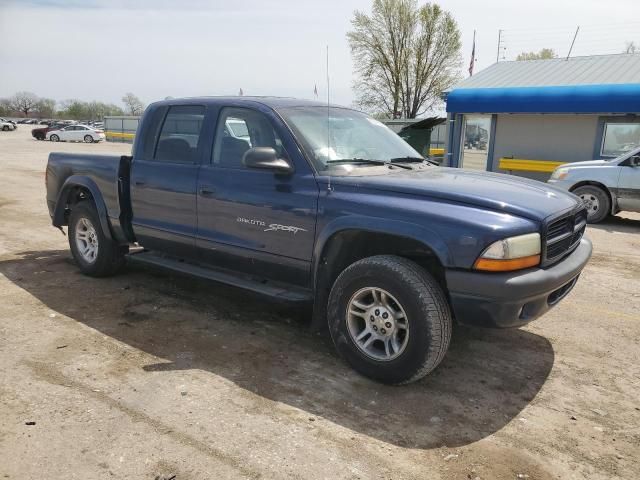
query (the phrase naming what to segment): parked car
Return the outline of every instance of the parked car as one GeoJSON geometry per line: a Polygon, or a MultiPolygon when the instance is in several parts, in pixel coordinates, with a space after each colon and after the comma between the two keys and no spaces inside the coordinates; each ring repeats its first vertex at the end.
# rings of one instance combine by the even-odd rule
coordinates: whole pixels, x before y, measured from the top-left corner
{"type": "Polygon", "coordinates": [[[11,131],[16,130],[17,126],[15,123],[7,119],[3,118],[0,117],[0,129],[3,131],[11,131]]]}
{"type": "Polygon", "coordinates": [[[588,213],[587,222],[592,223],[601,222],[609,216],[622,211],[640,212],[640,147],[637,147],[613,159],[577,162],[569,163],[556,168],[549,179],[548,183],[573,193],[581,198],[585,203],[588,213]]]}
{"type": "Polygon", "coordinates": [[[85,125],[70,125],[60,128],[51,130],[46,133],[46,139],[54,142],[63,141],[73,141],[91,143],[102,141],[106,138],[103,130],[96,129],[85,125]]]}
{"type": "Polygon", "coordinates": [[[46,136],[49,131],[56,130],[60,129],[65,127],[65,125],[60,123],[52,123],[44,127],[36,128],[31,131],[33,137],[37,140],[45,140],[46,136]]]}
{"type": "Polygon", "coordinates": [[[90,276],[107,276],[122,268],[130,246],[138,242],[128,259],[210,279],[283,300],[313,303],[312,328],[327,326],[338,352],[360,373],[386,383],[409,383],[429,373],[441,362],[448,348],[454,319],[461,323],[499,327],[517,327],[536,319],[563,299],[571,291],[591,255],[591,242],[584,237],[587,213],[579,198],[535,181],[490,173],[437,167],[423,159],[412,147],[381,123],[357,111],[301,100],[241,97],[221,98],[170,99],[149,105],[141,120],[131,156],[50,153],[46,173],[47,203],[54,227],[68,226],[69,247],[80,270],[90,276]],[[248,142],[228,133],[228,119],[247,124],[248,142]]]}

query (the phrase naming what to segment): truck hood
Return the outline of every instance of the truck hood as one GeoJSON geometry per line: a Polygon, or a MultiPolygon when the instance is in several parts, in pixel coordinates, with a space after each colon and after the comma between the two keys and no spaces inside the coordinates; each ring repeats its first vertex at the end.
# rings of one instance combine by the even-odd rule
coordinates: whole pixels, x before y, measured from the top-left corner
{"type": "Polygon", "coordinates": [[[510,175],[441,167],[426,167],[419,170],[405,170],[379,175],[332,177],[332,184],[415,195],[476,206],[540,221],[551,215],[577,207],[580,201],[576,196],[541,182],[510,175]]]}

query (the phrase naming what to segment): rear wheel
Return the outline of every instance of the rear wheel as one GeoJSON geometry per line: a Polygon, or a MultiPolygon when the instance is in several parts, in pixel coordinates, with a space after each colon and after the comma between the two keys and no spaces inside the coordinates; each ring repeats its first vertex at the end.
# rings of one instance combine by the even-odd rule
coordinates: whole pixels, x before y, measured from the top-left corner
{"type": "Polygon", "coordinates": [[[428,374],[438,366],[447,351],[451,335],[452,322],[450,310],[443,291],[431,275],[415,263],[403,258],[394,256],[374,256],[359,261],[351,265],[340,274],[331,291],[328,304],[328,322],[333,342],[341,356],[359,373],[384,383],[395,384],[410,383],[428,374]]]}
{"type": "Polygon", "coordinates": [[[608,194],[602,188],[592,185],[585,185],[574,190],[573,193],[581,198],[585,205],[587,210],[587,219],[588,223],[597,223],[602,221],[607,218],[611,210],[611,204],[608,194]]]}
{"type": "Polygon", "coordinates": [[[4,131],[8,131],[9,129],[9,127],[5,125],[6,126],[3,126],[2,130],[4,131]]]}
{"type": "Polygon", "coordinates": [[[69,221],[68,235],[71,252],[82,273],[98,277],[111,275],[117,272],[124,264],[124,253],[120,247],[105,235],[102,229],[99,217],[94,205],[88,201],[82,201],[75,205],[72,209],[69,221]]]}
{"type": "Polygon", "coordinates": [[[60,140],[58,135],[57,135],[54,134],[50,136],[50,141],[57,142],[60,140]]]}
{"type": "Polygon", "coordinates": [[[90,135],[85,135],[84,138],[84,142],[87,143],[93,143],[94,141],[93,137],[90,135]]]}

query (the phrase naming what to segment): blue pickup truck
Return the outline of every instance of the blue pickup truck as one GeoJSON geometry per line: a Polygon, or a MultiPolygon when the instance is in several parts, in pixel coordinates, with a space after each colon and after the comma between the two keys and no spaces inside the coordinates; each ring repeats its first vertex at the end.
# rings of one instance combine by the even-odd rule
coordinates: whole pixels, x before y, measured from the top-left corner
{"type": "Polygon", "coordinates": [[[80,270],[89,276],[113,275],[129,259],[233,285],[281,300],[313,304],[312,327],[327,326],[339,354],[359,372],[378,381],[395,384],[411,382],[431,372],[442,361],[449,344],[453,322],[494,327],[518,327],[540,316],[570,293],[591,254],[591,244],[584,236],[587,213],[579,197],[539,182],[496,174],[433,166],[380,122],[351,109],[290,98],[209,97],[160,101],[149,106],[140,123],[131,156],[117,156],[50,153],[46,174],[47,202],[54,227],[68,226],[69,247],[80,270]]]}

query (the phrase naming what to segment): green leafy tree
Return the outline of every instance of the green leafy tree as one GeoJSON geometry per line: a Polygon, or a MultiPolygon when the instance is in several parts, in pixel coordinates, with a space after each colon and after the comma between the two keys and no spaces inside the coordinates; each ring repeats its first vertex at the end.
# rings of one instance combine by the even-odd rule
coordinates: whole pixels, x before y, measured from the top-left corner
{"type": "Polygon", "coordinates": [[[544,48],[537,52],[523,52],[519,54],[516,58],[517,61],[532,60],[536,60],[553,59],[558,57],[556,53],[553,49],[544,48]]]}
{"type": "Polygon", "coordinates": [[[37,103],[35,107],[34,111],[38,117],[43,118],[53,118],[56,113],[56,102],[54,99],[44,98],[40,98],[37,103]]]}
{"type": "Polygon", "coordinates": [[[10,99],[6,98],[2,98],[1,100],[0,98],[0,116],[9,116],[13,114],[13,107],[12,107],[10,99]]]}
{"type": "Polygon", "coordinates": [[[415,0],[373,0],[371,15],[356,10],[351,23],[353,28],[347,35],[356,70],[357,79],[354,84],[357,104],[364,109],[394,118],[400,116],[413,119],[441,102],[441,95],[459,79],[459,69],[461,62],[461,47],[460,32],[453,16],[435,3],[428,3],[420,7],[415,0]]]}

